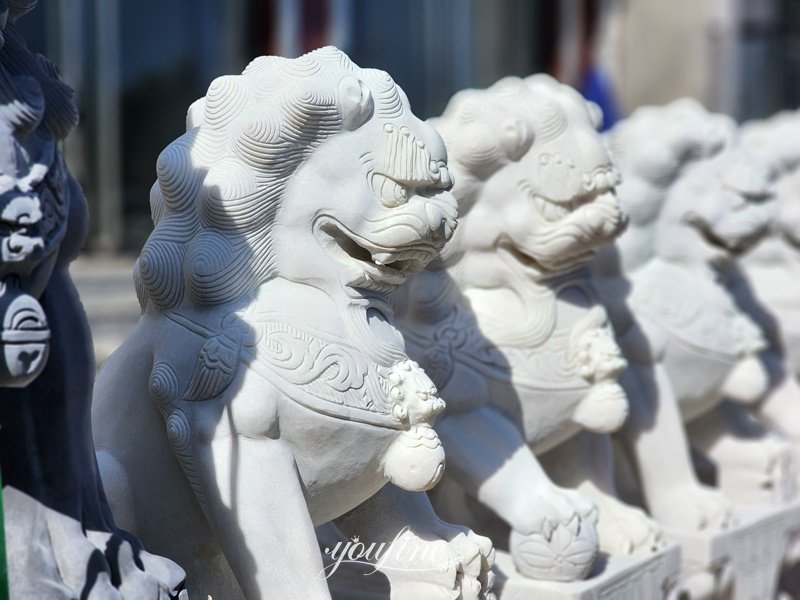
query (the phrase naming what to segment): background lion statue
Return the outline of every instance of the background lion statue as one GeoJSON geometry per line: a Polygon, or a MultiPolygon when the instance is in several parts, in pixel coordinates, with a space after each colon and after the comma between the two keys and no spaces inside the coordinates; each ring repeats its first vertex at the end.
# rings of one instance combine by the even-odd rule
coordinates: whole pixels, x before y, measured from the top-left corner
{"type": "Polygon", "coordinates": [[[625,364],[586,268],[596,249],[611,242],[624,227],[625,219],[614,192],[619,177],[596,129],[600,111],[572,89],[542,75],[526,79],[504,78],[486,90],[466,90],[454,95],[442,116],[431,121],[447,143],[456,180],[454,192],[459,202],[460,226],[439,259],[395,294],[396,314],[413,356],[428,370],[449,404],[437,427],[448,454],[449,468],[442,486],[432,492],[437,509],[447,518],[472,522],[477,530],[490,533],[498,546],[507,539],[516,570],[531,578],[568,581],[585,578],[600,548],[616,554],[647,553],[660,546],[660,530],[640,511],[616,501],[606,475],[613,470],[606,436],[583,437],[581,429],[605,434],[618,428],[627,416],[627,399],[616,379],[625,364]],[[555,468],[548,472],[542,465],[544,455],[555,468]],[[507,527],[491,527],[497,520],[488,507],[507,527]],[[590,440],[600,448],[583,447],[590,440]],[[550,477],[559,476],[561,488],[550,477]]]}

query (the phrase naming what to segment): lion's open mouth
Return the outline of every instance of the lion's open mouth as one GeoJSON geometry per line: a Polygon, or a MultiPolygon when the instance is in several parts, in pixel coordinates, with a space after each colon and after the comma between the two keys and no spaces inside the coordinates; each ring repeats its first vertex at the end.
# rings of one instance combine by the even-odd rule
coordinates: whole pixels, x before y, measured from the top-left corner
{"type": "Polygon", "coordinates": [[[523,269],[528,270],[534,275],[540,276],[550,273],[555,273],[567,270],[576,265],[580,265],[588,262],[595,256],[596,247],[583,247],[574,253],[562,252],[553,257],[548,259],[546,263],[532,256],[528,253],[512,244],[504,244],[498,249],[504,252],[520,265],[523,269]]]}
{"type": "Polygon", "coordinates": [[[327,218],[316,227],[323,245],[335,260],[344,266],[348,274],[347,286],[383,293],[390,292],[403,283],[409,274],[422,270],[435,255],[435,250],[421,245],[400,249],[382,247],[353,232],[335,220],[327,218]]]}
{"type": "Polygon", "coordinates": [[[556,273],[575,268],[591,260],[598,246],[608,243],[625,227],[626,219],[609,185],[598,185],[593,188],[569,200],[549,200],[533,192],[529,187],[526,191],[541,222],[537,225],[532,225],[530,234],[521,239],[503,245],[502,249],[522,267],[538,274],[556,273]]]}
{"type": "Polygon", "coordinates": [[[593,203],[596,199],[614,189],[620,180],[619,173],[612,167],[599,167],[592,172],[583,174],[583,184],[576,192],[572,198],[567,199],[561,198],[557,200],[547,198],[548,194],[537,191],[534,185],[529,182],[523,181],[520,185],[533,203],[535,209],[544,222],[551,223],[557,223],[577,211],[582,207],[593,203]]]}
{"type": "Polygon", "coordinates": [[[545,222],[551,223],[555,223],[560,221],[583,206],[590,203],[603,192],[593,191],[591,193],[577,197],[571,200],[563,202],[555,202],[533,193],[528,193],[533,202],[537,212],[545,222]]]}
{"type": "Polygon", "coordinates": [[[765,231],[764,228],[754,227],[751,231],[738,235],[733,235],[729,236],[720,234],[711,226],[698,217],[689,220],[689,224],[697,230],[706,244],[733,256],[737,256],[745,253],[753,247],[762,237],[765,231]]]}

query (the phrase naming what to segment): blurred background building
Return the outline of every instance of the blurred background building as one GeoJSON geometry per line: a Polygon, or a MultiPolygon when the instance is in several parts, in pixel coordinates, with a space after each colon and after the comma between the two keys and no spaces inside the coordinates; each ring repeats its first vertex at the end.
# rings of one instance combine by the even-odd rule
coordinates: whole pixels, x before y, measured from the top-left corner
{"type": "Polygon", "coordinates": [[[150,231],[149,198],[158,152],[183,132],[186,109],[218,75],[240,72],[253,57],[267,53],[293,57],[322,45],[333,44],[347,52],[358,65],[386,69],[405,90],[416,113],[423,118],[439,114],[454,91],[468,86],[487,86],[503,76],[547,72],[579,88],[604,108],[607,126],[640,105],[666,102],[688,94],[712,109],[729,113],[741,120],[768,115],[783,107],[800,107],[800,0],[117,0],[44,0],[17,24],[33,49],[44,53],[60,66],[63,79],[75,88],[82,120],[64,146],[68,163],[86,191],[92,217],[87,252],[96,259],[73,268],[92,322],[101,362],[139,317],[129,275],[131,263],[150,231]]]}
{"type": "Polygon", "coordinates": [[[45,0],[18,24],[32,47],[48,55],[60,66],[63,78],[75,88],[83,119],[79,128],[66,144],[67,161],[85,188],[93,217],[88,251],[138,251],[150,230],[148,198],[158,152],[181,133],[187,106],[204,93],[213,77],[241,71],[251,58],[264,53],[293,57],[324,44],[335,44],[361,65],[386,69],[406,91],[416,113],[425,118],[440,113],[451,93],[466,86],[487,86],[502,76],[547,71],[580,88],[604,106],[609,123],[639,105],[665,102],[682,95],[694,96],[712,109],[729,113],[740,119],[767,115],[778,109],[800,105],[800,0],[481,0],[135,0],[45,0]]]}

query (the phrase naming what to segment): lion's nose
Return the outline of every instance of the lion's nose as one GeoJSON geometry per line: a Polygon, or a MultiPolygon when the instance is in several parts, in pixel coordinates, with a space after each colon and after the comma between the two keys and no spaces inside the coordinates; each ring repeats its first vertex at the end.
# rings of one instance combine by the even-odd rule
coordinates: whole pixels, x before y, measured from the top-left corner
{"type": "Polygon", "coordinates": [[[443,243],[449,240],[452,236],[457,224],[455,210],[449,210],[451,207],[432,202],[426,203],[426,213],[430,234],[433,241],[443,243]]]}

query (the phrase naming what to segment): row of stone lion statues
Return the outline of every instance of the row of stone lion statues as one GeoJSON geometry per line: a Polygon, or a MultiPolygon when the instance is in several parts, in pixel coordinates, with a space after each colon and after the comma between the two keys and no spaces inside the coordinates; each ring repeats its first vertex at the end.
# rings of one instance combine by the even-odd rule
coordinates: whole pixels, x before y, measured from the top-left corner
{"type": "Polygon", "coordinates": [[[360,68],[336,48],[322,48],[296,59],[257,57],[240,75],[219,77],[188,111],[186,131],[158,157],[150,202],[154,228],[133,270],[142,316],[135,330],[104,365],[91,392],[91,352],[85,317],[66,270],[85,236],[84,196],[65,167],[57,146],[77,121],[71,96],[50,64],[28,52],[9,20],[0,54],[4,154],[0,156],[3,331],[2,466],[12,597],[146,600],[387,599],[759,599],[791,597],[800,590],[800,449],[799,328],[800,270],[800,115],[789,113],[741,127],[689,100],[639,109],[604,135],[600,109],[550,76],[506,77],[488,88],[458,91],[441,116],[425,122],[415,117],[402,90],[382,71],[360,68]]]}

